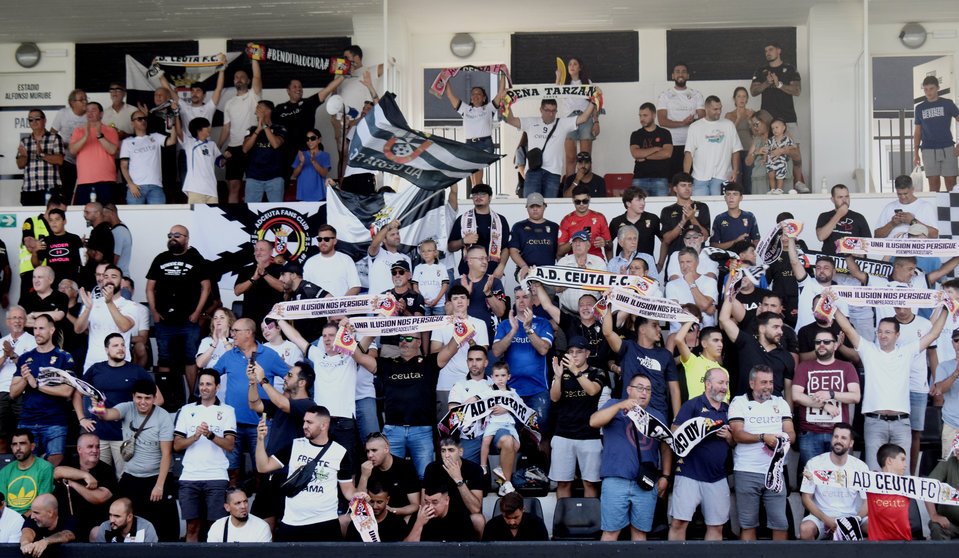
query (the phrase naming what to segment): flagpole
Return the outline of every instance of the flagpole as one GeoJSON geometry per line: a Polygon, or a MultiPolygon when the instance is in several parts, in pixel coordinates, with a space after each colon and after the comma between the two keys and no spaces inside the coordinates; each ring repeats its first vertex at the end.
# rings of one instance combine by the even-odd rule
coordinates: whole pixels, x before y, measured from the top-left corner
{"type": "MultiPolygon", "coordinates": [[[[401,222],[409,215],[439,194],[443,193],[443,189],[441,189],[436,191],[422,201],[411,208],[405,213],[396,220],[401,222]]],[[[419,187],[414,185],[412,187],[419,187]]]]}

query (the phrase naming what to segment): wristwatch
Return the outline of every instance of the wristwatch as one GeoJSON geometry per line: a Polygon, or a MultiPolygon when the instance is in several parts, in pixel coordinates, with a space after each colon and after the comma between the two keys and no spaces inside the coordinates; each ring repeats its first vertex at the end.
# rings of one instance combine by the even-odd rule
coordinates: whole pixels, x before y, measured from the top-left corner
{"type": "Polygon", "coordinates": [[[210,441],[213,441],[214,440],[216,436],[213,432],[209,432],[206,436],[210,441]]]}
{"type": "Polygon", "coordinates": [[[259,381],[260,386],[261,385],[268,385],[270,382],[265,377],[261,379],[259,381]]]}
{"type": "Polygon", "coordinates": [[[462,487],[465,483],[466,482],[462,479],[461,478],[458,482],[457,480],[455,484],[457,488],[462,487]]]}
{"type": "Polygon", "coordinates": [[[829,391],[830,399],[835,399],[835,392],[834,390],[831,390],[829,391]]]}
{"type": "Polygon", "coordinates": [[[97,139],[103,139],[105,137],[104,134],[98,132],[97,139]]]}

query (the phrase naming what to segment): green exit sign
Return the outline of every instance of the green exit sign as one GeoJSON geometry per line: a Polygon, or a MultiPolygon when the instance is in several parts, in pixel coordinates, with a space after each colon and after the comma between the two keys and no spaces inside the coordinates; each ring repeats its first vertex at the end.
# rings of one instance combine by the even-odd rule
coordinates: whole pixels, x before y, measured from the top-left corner
{"type": "Polygon", "coordinates": [[[16,214],[0,214],[0,227],[5,228],[15,228],[17,225],[17,221],[16,214]]]}

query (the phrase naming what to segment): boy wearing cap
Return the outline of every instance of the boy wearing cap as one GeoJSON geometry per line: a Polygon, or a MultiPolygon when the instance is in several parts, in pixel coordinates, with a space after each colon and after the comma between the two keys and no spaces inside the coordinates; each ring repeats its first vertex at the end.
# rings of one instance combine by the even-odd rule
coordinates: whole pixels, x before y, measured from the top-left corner
{"type": "Polygon", "coordinates": [[[542,217],[546,207],[546,203],[541,193],[532,193],[527,198],[526,207],[529,218],[514,224],[510,234],[510,255],[516,266],[516,280],[522,280],[528,275],[530,266],[539,265],[554,265],[556,258],[558,245],[559,225],[542,217]]]}
{"type": "Polygon", "coordinates": [[[604,179],[592,172],[592,167],[591,154],[588,152],[579,152],[576,157],[576,173],[573,175],[568,175],[563,182],[563,197],[567,197],[571,196],[572,189],[580,185],[586,186],[591,197],[606,197],[606,184],[604,179]]]}
{"type": "Polygon", "coordinates": [[[573,188],[572,193],[574,211],[566,215],[561,222],[560,226],[559,247],[559,255],[563,256],[569,253],[572,247],[571,240],[573,234],[579,231],[585,231],[589,237],[590,243],[589,253],[596,256],[603,261],[605,257],[604,250],[611,242],[611,236],[605,215],[589,209],[591,196],[587,186],[581,184],[573,188]]]}

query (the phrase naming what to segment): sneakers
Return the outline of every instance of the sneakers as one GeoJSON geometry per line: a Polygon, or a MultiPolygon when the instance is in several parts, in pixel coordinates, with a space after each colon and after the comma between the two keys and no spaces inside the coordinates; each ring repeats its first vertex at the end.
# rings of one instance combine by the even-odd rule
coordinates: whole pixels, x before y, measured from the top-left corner
{"type": "Polygon", "coordinates": [[[780,188],[773,188],[775,189],[771,189],[768,193],[770,195],[781,195],[785,192],[780,188]]]}
{"type": "Polygon", "coordinates": [[[794,188],[800,193],[807,194],[805,193],[810,193],[810,188],[803,182],[799,181],[794,184],[794,188]]]}
{"type": "Polygon", "coordinates": [[[495,467],[492,472],[496,479],[498,483],[506,483],[510,480],[506,478],[506,477],[501,467],[495,467]]]}
{"type": "MultiPolygon", "coordinates": [[[[506,495],[515,491],[515,489],[510,481],[505,481],[500,487],[498,491],[498,495],[502,497],[506,495]]],[[[501,470],[499,474],[502,474],[501,470]]]]}

